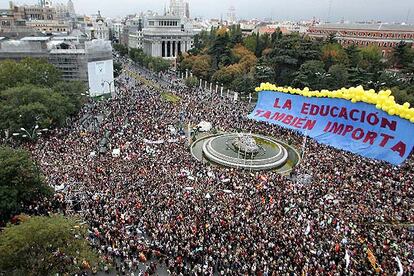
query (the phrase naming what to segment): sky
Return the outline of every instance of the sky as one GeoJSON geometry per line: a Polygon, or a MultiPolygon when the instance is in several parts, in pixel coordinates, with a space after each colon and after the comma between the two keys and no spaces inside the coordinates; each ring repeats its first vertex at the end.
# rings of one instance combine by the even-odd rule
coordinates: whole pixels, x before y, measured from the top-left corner
{"type": "MultiPolygon", "coordinates": [[[[277,20],[303,20],[315,18],[334,22],[343,19],[347,21],[366,21],[377,20],[385,22],[404,22],[414,24],[414,0],[188,0],[190,4],[190,9],[191,17],[216,18],[222,17],[226,19],[227,13],[230,6],[234,6],[236,10],[236,17],[240,19],[246,19],[255,18],[259,19],[270,18],[277,20]]],[[[162,13],[164,9],[164,5],[168,7],[169,0],[72,0],[75,6],[75,10],[80,14],[88,14],[97,13],[98,9],[104,17],[115,17],[151,10],[162,13]]],[[[19,0],[14,3],[36,3],[36,0],[19,0]]],[[[4,8],[8,7],[8,1],[0,0],[0,8],[4,8]]],[[[53,1],[56,3],[62,1],[53,1]]]]}

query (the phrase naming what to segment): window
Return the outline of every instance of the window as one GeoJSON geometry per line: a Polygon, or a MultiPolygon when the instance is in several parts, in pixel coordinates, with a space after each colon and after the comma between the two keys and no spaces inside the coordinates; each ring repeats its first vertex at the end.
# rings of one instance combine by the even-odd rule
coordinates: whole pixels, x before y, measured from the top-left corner
{"type": "Polygon", "coordinates": [[[149,21],[149,25],[152,26],[154,26],[154,21],[149,21]]]}

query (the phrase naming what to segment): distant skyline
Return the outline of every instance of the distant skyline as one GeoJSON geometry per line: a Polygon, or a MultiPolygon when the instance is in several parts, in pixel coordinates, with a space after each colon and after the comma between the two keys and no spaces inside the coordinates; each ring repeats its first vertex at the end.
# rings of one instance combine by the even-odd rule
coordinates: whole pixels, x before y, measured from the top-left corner
{"type": "MultiPolygon", "coordinates": [[[[396,1],[384,0],[308,0],[209,0],[189,0],[191,17],[202,17],[206,19],[223,17],[223,19],[227,19],[227,13],[230,6],[234,6],[236,10],[236,17],[239,19],[250,19],[255,18],[259,19],[270,18],[277,20],[292,20],[296,21],[312,19],[314,17],[321,20],[335,22],[343,19],[349,21],[364,21],[379,20],[385,22],[402,22],[414,24],[414,0],[400,0],[396,1]]],[[[164,7],[169,7],[169,0],[81,0],[72,0],[75,6],[76,12],[80,14],[96,14],[99,9],[104,17],[115,17],[152,10],[161,14],[164,10],[164,7]]],[[[17,4],[33,4],[39,2],[35,0],[18,0],[20,1],[13,1],[17,4]]],[[[1,1],[0,8],[8,8],[8,1],[1,1]]],[[[68,1],[51,1],[57,3],[61,2],[65,3],[68,1]]]]}

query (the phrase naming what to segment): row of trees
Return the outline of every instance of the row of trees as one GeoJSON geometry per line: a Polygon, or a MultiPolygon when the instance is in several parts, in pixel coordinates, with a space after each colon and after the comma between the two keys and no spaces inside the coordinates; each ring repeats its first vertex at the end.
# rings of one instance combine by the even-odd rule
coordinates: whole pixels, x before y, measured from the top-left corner
{"type": "Polygon", "coordinates": [[[52,65],[45,60],[28,58],[19,62],[8,60],[0,62],[0,129],[1,130],[0,136],[13,133],[18,132],[23,128],[31,132],[37,125],[39,129],[58,127],[64,124],[67,117],[76,114],[81,107],[85,100],[86,87],[84,83],[79,81],[61,81],[60,72],[52,65]]]}
{"type": "Polygon", "coordinates": [[[125,56],[128,55],[132,60],[140,65],[158,73],[161,72],[168,70],[171,66],[170,62],[160,57],[152,57],[148,55],[145,54],[142,49],[137,49],[133,48],[129,49],[125,46],[121,44],[114,44],[114,48],[121,56],[125,56]]]}
{"type": "Polygon", "coordinates": [[[93,266],[97,266],[99,261],[97,254],[86,241],[87,233],[87,226],[75,218],[68,218],[60,215],[44,216],[29,216],[19,213],[27,211],[29,206],[37,206],[45,202],[52,200],[53,190],[45,184],[44,179],[35,163],[27,151],[14,149],[0,146],[0,228],[10,221],[0,232],[0,275],[43,275],[68,274],[73,275],[83,270],[88,270],[93,266]]]}
{"type": "Polygon", "coordinates": [[[409,44],[402,42],[397,45],[388,59],[384,58],[379,48],[374,45],[362,48],[352,45],[346,48],[342,47],[332,36],[325,40],[312,40],[308,37],[297,34],[283,35],[278,29],[272,34],[253,34],[243,38],[239,25],[229,28],[212,28],[210,32],[204,31],[195,37],[194,48],[188,54],[180,58],[180,70],[190,69],[196,77],[221,83],[231,89],[241,92],[252,92],[253,88],[262,82],[269,82],[287,86],[294,86],[300,88],[308,87],[315,90],[328,89],[332,90],[347,87],[362,85],[366,88],[377,90],[387,88],[391,88],[397,101],[414,103],[414,51],[409,44]]]}

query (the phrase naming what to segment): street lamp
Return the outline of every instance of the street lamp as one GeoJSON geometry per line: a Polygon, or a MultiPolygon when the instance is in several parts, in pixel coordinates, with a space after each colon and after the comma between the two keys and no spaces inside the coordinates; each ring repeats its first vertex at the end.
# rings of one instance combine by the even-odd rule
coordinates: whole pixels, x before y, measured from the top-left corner
{"type": "Polygon", "coordinates": [[[322,78],[330,77],[332,75],[328,73],[323,72],[325,73],[317,72],[316,71],[315,75],[320,76],[322,78]]]}
{"type": "Polygon", "coordinates": [[[22,127],[20,130],[22,132],[17,132],[12,134],[14,138],[15,137],[22,136],[20,137],[25,138],[29,137],[31,141],[32,140],[36,140],[34,139],[39,136],[44,132],[48,131],[50,129],[45,128],[43,129],[39,129],[39,125],[37,125],[30,131],[29,131],[22,127]]]}
{"type": "Polygon", "coordinates": [[[384,82],[380,83],[379,81],[373,82],[374,81],[369,81],[368,84],[373,86],[374,89],[377,90],[383,86],[387,84],[384,82]]]}
{"type": "MultiPolygon", "coordinates": [[[[109,87],[109,91],[111,94],[112,96],[112,90],[111,85],[115,83],[113,82],[116,80],[110,81],[102,80],[102,83],[101,84],[103,89],[105,85],[105,83],[107,83],[109,87]]],[[[114,93],[115,91],[115,86],[114,88],[114,93]]]]}

